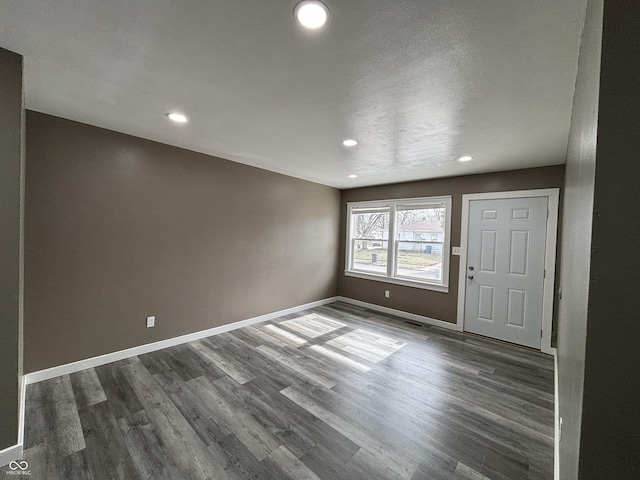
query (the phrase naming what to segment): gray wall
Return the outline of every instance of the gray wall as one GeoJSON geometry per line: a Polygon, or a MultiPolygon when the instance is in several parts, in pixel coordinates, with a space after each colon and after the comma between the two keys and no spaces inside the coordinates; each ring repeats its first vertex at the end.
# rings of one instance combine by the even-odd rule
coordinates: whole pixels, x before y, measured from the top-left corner
{"type": "Polygon", "coordinates": [[[340,191],[251,167],[34,112],[27,112],[27,162],[25,248],[25,372],[33,371],[221,325],[307,303],[335,295],[340,191]],[[145,316],[156,315],[156,328],[145,329],[145,316]]]}
{"type": "MultiPolygon", "coordinates": [[[[640,164],[638,158],[640,146],[640,3],[635,0],[604,1],[604,19],[601,66],[591,262],[587,328],[579,479],[640,479],[640,288],[640,164]]],[[[591,8],[598,10],[599,1],[591,8]]]]}
{"type": "Polygon", "coordinates": [[[346,190],[342,192],[341,201],[339,284],[339,295],[452,323],[457,322],[458,280],[459,256],[451,256],[449,278],[449,292],[445,293],[344,276],[344,263],[346,240],[346,202],[430,196],[452,195],[451,246],[460,246],[462,194],[561,187],[563,183],[564,165],[486,174],[446,178],[346,190]],[[390,298],[384,298],[384,290],[390,290],[390,298]]]}
{"type": "Polygon", "coordinates": [[[21,319],[21,231],[22,177],[24,166],[22,151],[23,134],[22,75],[22,56],[0,49],[0,256],[0,450],[17,444],[18,436],[18,377],[20,369],[19,356],[19,327],[21,319]]]}
{"type": "MultiPolygon", "coordinates": [[[[561,473],[563,479],[577,479],[581,422],[582,401],[589,287],[591,239],[594,183],[595,178],[599,75],[602,22],[602,0],[591,1],[588,7],[580,55],[566,167],[563,209],[564,217],[561,248],[560,281],[563,293],[559,305],[559,325],[557,341],[560,415],[563,420],[562,433],[560,445],[561,473]]],[[[607,475],[601,478],[615,478],[607,475]]]]}

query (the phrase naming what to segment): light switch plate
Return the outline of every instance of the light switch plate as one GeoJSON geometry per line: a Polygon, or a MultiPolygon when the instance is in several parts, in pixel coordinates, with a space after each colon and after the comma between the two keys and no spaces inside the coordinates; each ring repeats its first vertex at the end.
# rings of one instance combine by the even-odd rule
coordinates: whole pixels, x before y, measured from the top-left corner
{"type": "Polygon", "coordinates": [[[455,255],[459,256],[460,254],[460,247],[452,247],[452,255],[455,255]]]}
{"type": "Polygon", "coordinates": [[[155,325],[155,316],[148,316],[146,320],[146,327],[149,328],[154,327],[155,325]]]}

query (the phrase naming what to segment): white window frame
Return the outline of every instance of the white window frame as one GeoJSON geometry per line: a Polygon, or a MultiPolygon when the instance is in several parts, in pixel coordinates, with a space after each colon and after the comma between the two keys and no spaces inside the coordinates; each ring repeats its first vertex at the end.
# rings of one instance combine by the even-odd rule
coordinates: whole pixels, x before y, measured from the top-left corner
{"type": "MultiPolygon", "coordinates": [[[[353,202],[347,202],[345,265],[344,276],[353,277],[418,288],[448,293],[449,287],[449,275],[451,251],[450,242],[452,196],[438,196],[436,197],[425,197],[353,202]],[[441,282],[434,282],[426,280],[418,280],[395,276],[398,243],[404,242],[396,238],[397,207],[414,206],[424,205],[426,207],[440,205],[445,207],[445,221],[444,230],[445,236],[442,249],[442,277],[441,282]],[[379,274],[351,269],[353,255],[352,226],[352,212],[354,208],[385,208],[389,207],[389,237],[387,243],[387,274],[379,274]]],[[[427,241],[422,243],[431,243],[427,241]]]]}

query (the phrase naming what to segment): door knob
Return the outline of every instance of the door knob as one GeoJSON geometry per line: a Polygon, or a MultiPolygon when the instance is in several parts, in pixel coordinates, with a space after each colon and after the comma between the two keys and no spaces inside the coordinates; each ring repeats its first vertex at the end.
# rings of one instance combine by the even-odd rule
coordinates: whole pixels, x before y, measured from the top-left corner
{"type": "Polygon", "coordinates": [[[470,280],[471,280],[475,277],[473,275],[469,275],[468,278],[470,280]]]}

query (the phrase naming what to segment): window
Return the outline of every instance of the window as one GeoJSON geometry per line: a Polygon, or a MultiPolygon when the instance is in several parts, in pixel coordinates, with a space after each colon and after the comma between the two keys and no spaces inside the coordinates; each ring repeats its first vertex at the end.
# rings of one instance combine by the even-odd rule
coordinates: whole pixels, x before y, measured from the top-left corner
{"type": "Polygon", "coordinates": [[[348,208],[346,275],[371,279],[448,292],[450,212],[451,206],[451,197],[433,197],[396,200],[349,203],[348,208]]]}

